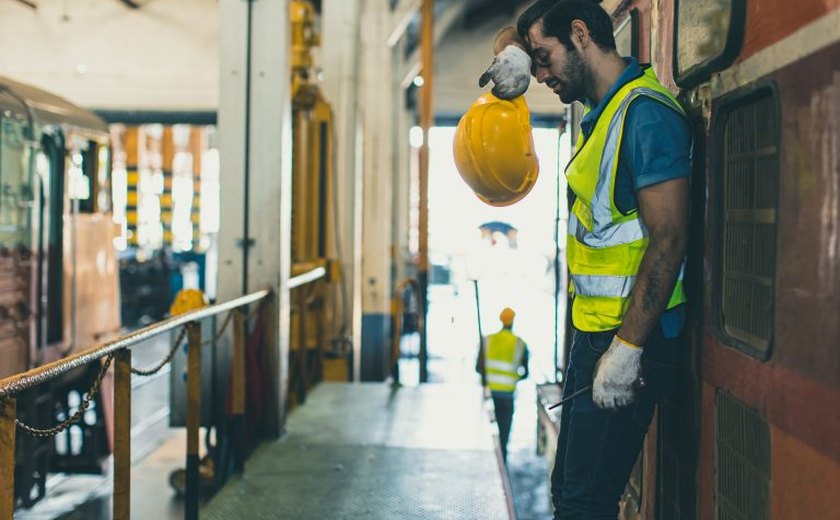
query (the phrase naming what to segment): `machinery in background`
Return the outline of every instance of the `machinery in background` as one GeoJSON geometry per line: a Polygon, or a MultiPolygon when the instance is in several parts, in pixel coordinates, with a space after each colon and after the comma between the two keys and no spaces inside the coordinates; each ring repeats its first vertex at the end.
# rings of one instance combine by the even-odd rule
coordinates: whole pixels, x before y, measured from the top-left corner
{"type": "MultiPolygon", "coordinates": [[[[117,233],[112,217],[109,166],[111,153],[108,128],[98,116],[43,90],[0,77],[0,260],[0,377],[5,377],[65,357],[117,334],[121,326],[117,260],[113,243],[117,233]]],[[[109,448],[106,420],[110,418],[108,403],[96,396],[80,422],[51,439],[21,435],[17,443],[15,495],[26,508],[44,496],[46,474],[51,471],[99,472],[109,448]]],[[[100,370],[94,363],[51,384],[18,395],[18,418],[30,424],[53,424],[67,418],[79,408],[83,396],[100,370]]]]}
{"type": "Polygon", "coordinates": [[[207,251],[212,245],[212,235],[218,231],[218,178],[217,155],[210,142],[215,129],[211,126],[146,124],[138,125],[112,124],[114,217],[121,231],[116,243],[119,251],[123,323],[129,328],[147,324],[165,318],[170,303],[181,288],[195,288],[213,294],[207,287],[207,251]]]}
{"type": "Polygon", "coordinates": [[[346,337],[347,322],[340,264],[336,261],[335,194],[333,135],[334,127],[331,105],[324,99],[314,70],[313,51],[321,42],[316,27],[317,10],[309,0],[295,0],[290,3],[292,34],[293,180],[292,213],[292,277],[322,266],[327,273],[321,281],[294,289],[291,294],[292,304],[290,351],[290,404],[302,403],[309,388],[321,380],[347,381],[349,377],[351,348],[346,337]]]}

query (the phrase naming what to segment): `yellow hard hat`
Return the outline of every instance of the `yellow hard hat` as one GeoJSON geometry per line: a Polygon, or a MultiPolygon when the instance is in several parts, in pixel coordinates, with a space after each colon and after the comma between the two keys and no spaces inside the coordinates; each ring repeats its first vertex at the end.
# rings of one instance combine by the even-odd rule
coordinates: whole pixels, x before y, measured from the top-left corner
{"type": "Polygon", "coordinates": [[[498,207],[511,205],[522,199],[534,186],[540,169],[534,149],[529,110],[525,101],[521,96],[509,101],[500,99],[489,92],[479,98],[462,117],[456,129],[453,148],[456,165],[461,176],[483,202],[498,207]]]}
{"type": "Polygon", "coordinates": [[[178,292],[170,307],[170,314],[174,316],[204,307],[208,304],[203,293],[199,289],[189,288],[187,289],[183,289],[178,292]]]}
{"type": "Polygon", "coordinates": [[[512,325],[515,317],[515,313],[513,309],[506,307],[501,312],[499,318],[503,325],[508,327],[512,325]]]}

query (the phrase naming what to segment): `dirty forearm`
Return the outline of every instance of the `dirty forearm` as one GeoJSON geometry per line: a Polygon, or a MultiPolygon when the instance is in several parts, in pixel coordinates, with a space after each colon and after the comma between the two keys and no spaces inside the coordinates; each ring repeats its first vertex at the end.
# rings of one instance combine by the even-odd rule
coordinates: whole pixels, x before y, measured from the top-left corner
{"type": "Polygon", "coordinates": [[[500,30],[496,35],[494,41],[494,54],[497,54],[509,45],[514,45],[519,47],[527,52],[528,48],[526,43],[519,35],[515,27],[511,26],[507,26],[500,30]]]}

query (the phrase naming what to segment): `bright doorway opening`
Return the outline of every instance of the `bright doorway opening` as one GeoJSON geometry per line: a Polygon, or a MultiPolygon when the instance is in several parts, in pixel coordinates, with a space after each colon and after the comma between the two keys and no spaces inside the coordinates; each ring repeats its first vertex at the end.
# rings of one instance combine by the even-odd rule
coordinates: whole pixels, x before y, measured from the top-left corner
{"type": "MultiPolygon", "coordinates": [[[[537,383],[555,380],[555,361],[562,358],[562,341],[565,312],[565,294],[555,297],[555,254],[559,251],[562,259],[565,240],[565,181],[558,165],[567,163],[570,152],[569,137],[553,128],[534,128],[533,136],[541,170],[536,185],[524,199],[509,207],[495,208],[481,202],[459,176],[454,163],[452,149],[455,127],[433,127],[429,134],[430,156],[429,189],[429,237],[430,277],[427,328],[429,382],[478,382],[475,365],[479,342],[479,319],[484,336],[500,329],[499,314],[504,307],[514,308],[517,314],[513,331],[528,343],[531,354],[531,381],[537,383]]],[[[417,384],[419,370],[418,364],[419,336],[410,334],[401,339],[400,377],[402,384],[417,384]]],[[[561,264],[559,271],[564,278],[565,267],[561,264]]]]}

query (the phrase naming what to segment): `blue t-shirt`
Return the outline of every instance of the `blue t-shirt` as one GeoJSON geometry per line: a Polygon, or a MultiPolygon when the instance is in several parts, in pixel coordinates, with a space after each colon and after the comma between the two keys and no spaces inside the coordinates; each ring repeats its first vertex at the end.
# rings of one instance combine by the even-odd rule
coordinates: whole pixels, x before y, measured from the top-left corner
{"type": "MultiPolygon", "coordinates": [[[[626,214],[638,209],[637,191],[663,181],[691,177],[691,159],[690,154],[692,139],[689,123],[683,115],[662,103],[647,96],[640,96],[631,103],[626,114],[614,195],[616,207],[626,214]]],[[[605,107],[620,88],[644,73],[636,58],[624,58],[628,65],[597,106],[586,100],[586,105],[591,109],[582,119],[580,125],[584,136],[588,138],[605,107]]],[[[665,337],[673,337],[679,335],[685,321],[685,306],[681,305],[663,313],[660,323],[665,337]]]]}

